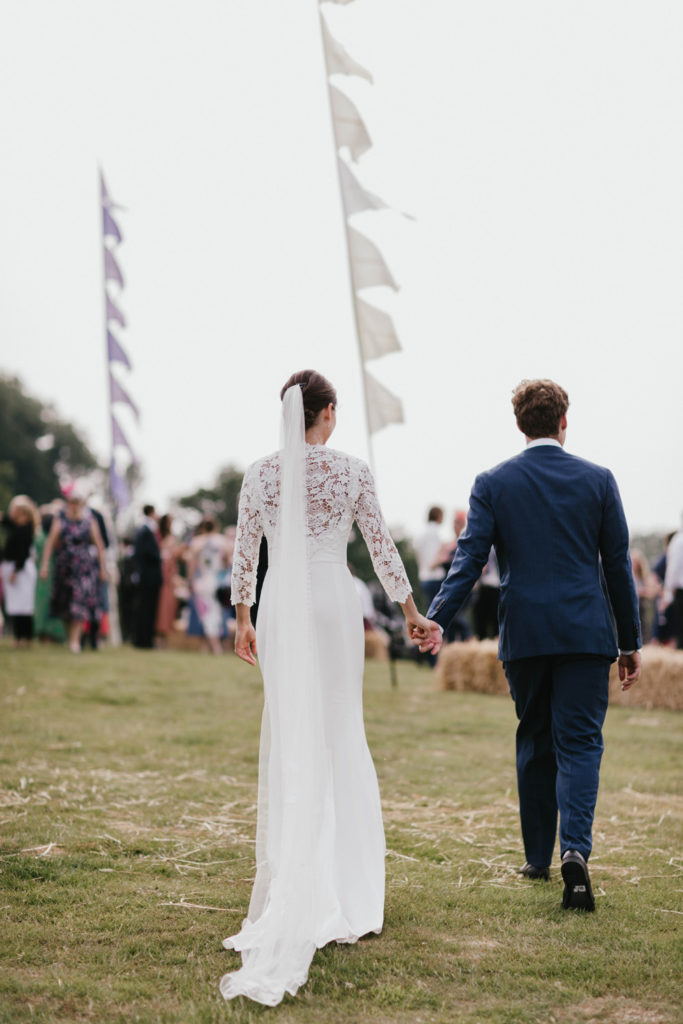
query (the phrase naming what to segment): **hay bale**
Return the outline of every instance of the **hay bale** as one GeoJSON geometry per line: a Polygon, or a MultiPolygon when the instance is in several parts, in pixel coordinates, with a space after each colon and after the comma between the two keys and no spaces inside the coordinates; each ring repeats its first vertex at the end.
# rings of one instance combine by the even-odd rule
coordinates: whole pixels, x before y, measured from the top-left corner
{"type": "Polygon", "coordinates": [[[625,692],[621,690],[616,662],[612,667],[610,675],[610,703],[617,705],[644,708],[658,708],[674,710],[683,710],[683,652],[670,648],[647,644],[642,653],[643,665],[641,678],[635,686],[625,692]]]}
{"type": "MultiPolygon", "coordinates": [[[[610,703],[623,706],[683,710],[683,652],[648,644],[643,651],[643,669],[640,681],[629,691],[621,692],[616,662],[612,667],[610,675],[610,703]]],[[[497,642],[492,640],[480,641],[472,640],[464,643],[456,643],[445,646],[440,653],[435,670],[437,688],[459,692],[474,692],[510,695],[501,662],[497,661],[497,642]]]]}
{"type": "Polygon", "coordinates": [[[497,640],[471,641],[449,644],[440,652],[435,670],[435,677],[438,688],[448,690],[500,694],[509,693],[502,665],[497,659],[497,640]]]}

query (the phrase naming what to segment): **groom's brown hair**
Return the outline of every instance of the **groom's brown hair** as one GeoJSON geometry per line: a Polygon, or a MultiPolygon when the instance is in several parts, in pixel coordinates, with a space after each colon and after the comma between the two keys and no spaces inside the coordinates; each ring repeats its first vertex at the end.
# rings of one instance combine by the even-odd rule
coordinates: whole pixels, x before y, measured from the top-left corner
{"type": "Polygon", "coordinates": [[[550,379],[538,379],[530,380],[524,379],[513,391],[512,403],[518,427],[528,438],[553,437],[559,433],[561,420],[567,411],[569,404],[568,396],[565,390],[550,379]]]}

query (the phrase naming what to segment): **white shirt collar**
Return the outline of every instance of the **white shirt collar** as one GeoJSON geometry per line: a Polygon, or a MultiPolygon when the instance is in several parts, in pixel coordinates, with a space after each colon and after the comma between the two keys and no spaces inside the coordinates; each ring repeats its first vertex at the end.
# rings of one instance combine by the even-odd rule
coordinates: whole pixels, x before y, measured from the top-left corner
{"type": "Polygon", "coordinates": [[[526,450],[540,446],[547,446],[551,445],[559,447],[563,447],[557,439],[548,437],[534,439],[527,443],[526,450]]]}

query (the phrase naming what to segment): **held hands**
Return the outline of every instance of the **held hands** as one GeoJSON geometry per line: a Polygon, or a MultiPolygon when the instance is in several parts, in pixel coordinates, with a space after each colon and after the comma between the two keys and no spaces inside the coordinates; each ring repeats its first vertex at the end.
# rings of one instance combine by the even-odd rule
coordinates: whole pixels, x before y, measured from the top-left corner
{"type": "Polygon", "coordinates": [[[407,630],[411,640],[419,649],[421,653],[430,653],[437,655],[442,645],[442,635],[438,625],[419,613],[411,593],[401,606],[406,622],[407,630]]]}
{"type": "Polygon", "coordinates": [[[640,652],[636,651],[629,655],[621,654],[618,659],[618,668],[622,691],[626,691],[639,680],[641,672],[641,656],[640,652]]]}
{"type": "Polygon", "coordinates": [[[414,623],[408,625],[410,637],[421,653],[429,653],[437,656],[443,644],[443,637],[440,629],[437,623],[422,616],[418,616],[418,620],[414,623]]]}

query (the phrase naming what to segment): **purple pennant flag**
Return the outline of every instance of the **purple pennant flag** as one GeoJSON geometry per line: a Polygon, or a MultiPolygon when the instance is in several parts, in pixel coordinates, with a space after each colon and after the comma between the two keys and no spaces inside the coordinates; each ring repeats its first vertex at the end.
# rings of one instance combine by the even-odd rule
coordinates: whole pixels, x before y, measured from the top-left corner
{"type": "Polygon", "coordinates": [[[120,230],[107,208],[103,206],[103,236],[106,237],[110,236],[116,239],[117,243],[121,243],[122,237],[120,230]]]}
{"type": "Polygon", "coordinates": [[[105,276],[106,280],[113,280],[117,282],[122,289],[124,286],[124,278],[114,256],[110,250],[105,246],[104,250],[105,256],[105,276]]]}
{"type": "Polygon", "coordinates": [[[126,448],[132,457],[133,461],[137,463],[137,459],[130,444],[116,418],[112,413],[112,437],[114,447],[118,446],[126,448]]]}
{"type": "Polygon", "coordinates": [[[124,315],[121,311],[110,298],[108,294],[106,294],[106,315],[107,321],[117,321],[122,327],[126,327],[126,321],[124,315]]]}
{"type": "Polygon", "coordinates": [[[107,329],[107,340],[108,358],[109,362],[121,362],[128,370],[132,370],[132,364],[127,354],[113,333],[107,329]]]}
{"type": "Polygon", "coordinates": [[[129,405],[139,421],[139,410],[128,394],[110,371],[110,394],[112,403],[121,402],[129,405]]]}
{"type": "Polygon", "coordinates": [[[130,492],[126,480],[117,470],[113,459],[110,465],[110,488],[112,497],[118,512],[125,510],[130,505],[130,492]]]}

